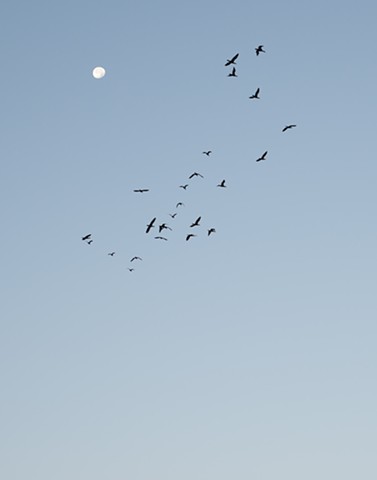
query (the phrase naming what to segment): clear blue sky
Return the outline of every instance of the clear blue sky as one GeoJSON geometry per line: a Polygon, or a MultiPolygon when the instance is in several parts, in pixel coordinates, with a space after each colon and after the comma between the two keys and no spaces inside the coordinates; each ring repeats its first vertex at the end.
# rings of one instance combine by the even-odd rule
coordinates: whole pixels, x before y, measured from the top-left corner
{"type": "Polygon", "coordinates": [[[374,2],[304,1],[225,2],[209,1],[4,1],[0,8],[0,34],[2,70],[0,203],[1,207],[1,393],[0,474],[5,480],[230,480],[332,480],[377,479],[376,457],[376,220],[376,8],[374,2]],[[154,217],[172,227],[167,242],[155,240],[156,230],[146,236],[146,224],[154,217]],[[237,78],[228,78],[224,62],[238,52],[237,78]],[[101,64],[108,72],[102,80],[92,79],[91,70],[101,64]],[[179,188],[195,170],[205,177],[191,180],[187,192],[179,188]],[[185,203],[174,220],[170,216],[179,200],[185,203]],[[128,272],[133,255],[141,256],[133,272],[128,272]],[[91,232],[94,244],[88,246],[80,237],[91,232]],[[254,47],[263,43],[266,53],[256,57],[254,47]],[[281,129],[291,122],[298,127],[282,134],[281,129]],[[148,194],[133,194],[134,188],[150,188],[148,194]],[[194,229],[198,236],[186,242],[185,235],[194,229]],[[260,100],[248,100],[259,86],[260,100]],[[267,149],[267,161],[254,161],[267,149]],[[200,215],[201,227],[188,227],[200,215]],[[224,178],[228,188],[215,187],[224,178]],[[208,159],[201,151],[214,151],[208,159]],[[210,226],[217,232],[207,237],[210,226]]]}

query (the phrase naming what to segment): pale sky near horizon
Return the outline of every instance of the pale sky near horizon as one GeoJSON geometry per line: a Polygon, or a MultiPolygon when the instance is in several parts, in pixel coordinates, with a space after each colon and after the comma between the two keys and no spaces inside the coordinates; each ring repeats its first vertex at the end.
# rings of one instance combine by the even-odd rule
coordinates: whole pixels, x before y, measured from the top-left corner
{"type": "Polygon", "coordinates": [[[0,477],[9,480],[230,480],[334,480],[376,480],[376,454],[376,239],[376,64],[375,59],[377,6],[371,1],[266,2],[164,1],[3,1],[0,7],[2,58],[2,89],[0,202],[2,211],[0,372],[1,376],[0,477]],[[162,232],[169,241],[155,240],[159,228],[145,235],[146,224],[154,217],[173,228],[162,232]],[[229,78],[225,61],[237,53],[237,78],[229,78]],[[91,72],[97,64],[106,68],[106,77],[95,81],[91,72]],[[256,57],[254,48],[261,43],[267,52],[256,57]],[[248,99],[260,87],[260,100],[248,99]],[[267,161],[254,161],[267,149],[267,161]],[[195,170],[205,178],[187,179],[195,170]],[[91,232],[91,246],[80,239],[91,232]],[[145,195],[132,192],[137,188],[149,188],[145,195]],[[200,227],[189,227],[201,215],[200,227]],[[298,125],[282,134],[286,124],[298,125]],[[208,237],[207,230],[213,226],[217,232],[208,237]],[[225,178],[227,189],[216,187],[225,178]],[[187,233],[198,234],[186,243],[187,233]],[[134,255],[144,260],[129,263],[134,255]],[[178,186],[189,182],[186,192],[178,186]]]}

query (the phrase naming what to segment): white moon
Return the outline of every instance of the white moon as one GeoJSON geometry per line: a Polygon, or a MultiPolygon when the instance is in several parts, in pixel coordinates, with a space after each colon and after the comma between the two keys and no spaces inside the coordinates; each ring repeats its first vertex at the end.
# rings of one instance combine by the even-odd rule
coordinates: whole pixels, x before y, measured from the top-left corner
{"type": "Polygon", "coordinates": [[[98,66],[93,69],[92,74],[95,79],[100,79],[104,77],[106,73],[106,71],[103,67],[99,66],[98,66]]]}

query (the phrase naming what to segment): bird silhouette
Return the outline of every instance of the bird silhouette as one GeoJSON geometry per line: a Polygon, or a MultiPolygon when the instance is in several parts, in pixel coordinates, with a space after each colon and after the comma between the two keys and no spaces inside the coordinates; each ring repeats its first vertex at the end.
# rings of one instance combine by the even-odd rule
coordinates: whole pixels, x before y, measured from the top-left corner
{"type": "Polygon", "coordinates": [[[169,214],[171,218],[173,218],[174,219],[177,214],[178,213],[173,213],[175,214],[169,214]]]}
{"type": "Polygon", "coordinates": [[[197,172],[193,172],[189,177],[189,179],[194,178],[192,177],[198,176],[202,178],[204,178],[202,174],[201,176],[201,174],[197,172]]]}
{"type": "Polygon", "coordinates": [[[228,77],[237,77],[236,70],[235,66],[234,68],[233,66],[231,73],[228,74],[228,77]]]}
{"type": "Polygon", "coordinates": [[[142,193],[147,192],[150,190],[148,189],[136,189],[132,191],[136,193],[142,193]]]}
{"type": "Polygon", "coordinates": [[[255,47],[256,54],[258,57],[260,53],[265,53],[265,50],[263,50],[263,45],[259,45],[256,49],[255,47]]]}
{"type": "Polygon", "coordinates": [[[191,238],[196,236],[198,235],[192,234],[188,234],[186,237],[186,241],[187,241],[191,238]]]}
{"type": "Polygon", "coordinates": [[[180,202],[179,201],[176,205],[176,209],[177,208],[180,206],[184,206],[184,203],[180,202]]]}
{"type": "Polygon", "coordinates": [[[136,260],[138,260],[142,261],[142,258],[138,256],[135,256],[131,258],[130,262],[132,262],[136,260]]]}
{"type": "Polygon", "coordinates": [[[204,154],[208,156],[213,152],[209,150],[210,151],[203,151],[202,154],[204,154]]]}
{"type": "Polygon", "coordinates": [[[260,87],[259,89],[258,87],[254,94],[249,97],[249,99],[260,99],[259,95],[260,91],[260,87]]]}
{"type": "Polygon", "coordinates": [[[215,228],[212,228],[208,229],[208,235],[209,237],[212,233],[216,233],[216,232],[215,228]]]}
{"type": "Polygon", "coordinates": [[[153,238],[163,240],[165,241],[167,241],[169,240],[165,237],[161,236],[156,236],[153,238]]]}
{"type": "Polygon", "coordinates": [[[115,254],[115,252],[111,252],[107,254],[110,256],[114,256],[115,254]]]}
{"type": "Polygon", "coordinates": [[[266,160],[266,156],[268,152],[269,151],[265,151],[256,161],[258,162],[262,160],[266,160]]]}
{"type": "Polygon", "coordinates": [[[159,225],[159,232],[160,234],[162,230],[167,229],[171,231],[172,229],[167,225],[165,224],[167,223],[162,223],[164,224],[159,225]]]}
{"type": "Polygon", "coordinates": [[[88,234],[82,237],[82,241],[85,241],[90,239],[91,238],[91,234],[88,234]]]}
{"type": "Polygon", "coordinates": [[[237,63],[234,61],[238,58],[239,54],[238,52],[237,54],[233,56],[230,60],[228,58],[225,65],[223,66],[227,66],[226,67],[233,64],[233,65],[237,63]]]}
{"type": "Polygon", "coordinates": [[[93,240],[90,240],[86,242],[89,246],[90,245],[93,243],[93,240]]]}
{"type": "Polygon", "coordinates": [[[180,185],[179,188],[181,188],[185,190],[186,190],[189,185],[187,184],[183,185],[180,185]]]}
{"type": "Polygon", "coordinates": [[[298,125],[291,124],[290,125],[286,125],[282,130],[282,132],[284,132],[289,129],[291,129],[297,126],[298,125]]]}
{"type": "Polygon", "coordinates": [[[147,226],[146,233],[150,233],[149,232],[151,229],[152,228],[154,227],[154,222],[156,221],[156,217],[155,216],[147,226]]]}
{"type": "Polygon", "coordinates": [[[129,271],[132,272],[134,271],[134,268],[128,268],[129,271]]]}
{"type": "Polygon", "coordinates": [[[194,221],[196,222],[194,222],[189,226],[192,227],[199,226],[200,224],[201,216],[199,217],[194,221]]]}
{"type": "Polygon", "coordinates": [[[225,178],[224,180],[222,180],[220,184],[217,185],[217,187],[221,187],[226,188],[225,182],[225,178]]]}

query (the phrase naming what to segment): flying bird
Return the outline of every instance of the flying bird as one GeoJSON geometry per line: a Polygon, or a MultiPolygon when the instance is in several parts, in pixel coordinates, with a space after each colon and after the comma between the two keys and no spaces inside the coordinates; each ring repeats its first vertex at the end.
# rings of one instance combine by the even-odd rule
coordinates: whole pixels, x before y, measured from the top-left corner
{"type": "Polygon", "coordinates": [[[201,219],[201,216],[199,217],[194,221],[196,222],[194,222],[189,226],[192,227],[199,226],[199,223],[201,219]]]}
{"type": "Polygon", "coordinates": [[[114,256],[115,254],[115,252],[111,252],[107,254],[110,256],[114,256]]]}
{"type": "Polygon", "coordinates": [[[168,241],[168,239],[166,237],[158,236],[153,237],[156,239],[165,240],[163,241],[168,241]]]}
{"type": "Polygon", "coordinates": [[[88,245],[92,245],[90,244],[93,243],[93,240],[90,240],[86,242],[88,245]]]}
{"type": "Polygon", "coordinates": [[[177,214],[178,213],[173,213],[175,214],[169,214],[171,218],[173,218],[174,219],[177,214]]]}
{"type": "Polygon", "coordinates": [[[237,77],[236,70],[235,66],[234,68],[233,66],[231,73],[228,74],[228,77],[237,77]]]}
{"type": "Polygon", "coordinates": [[[216,233],[216,232],[215,228],[212,228],[208,229],[208,235],[209,237],[212,233],[216,233]]]}
{"type": "Polygon", "coordinates": [[[223,66],[227,66],[226,67],[233,64],[233,65],[237,63],[234,61],[238,58],[239,54],[238,52],[237,54],[233,56],[230,60],[228,58],[225,65],[223,66]]]}
{"type": "Polygon", "coordinates": [[[85,241],[90,239],[91,238],[91,234],[89,234],[85,235],[83,238],[82,236],[82,241],[85,241]]]}
{"type": "Polygon", "coordinates": [[[147,192],[150,190],[148,189],[134,189],[136,190],[132,190],[136,193],[142,193],[147,192]]]}
{"type": "Polygon", "coordinates": [[[134,271],[134,268],[128,268],[129,271],[132,272],[134,271]]]}
{"type": "Polygon", "coordinates": [[[204,178],[203,175],[202,175],[199,173],[197,172],[192,173],[189,177],[189,179],[193,178],[194,176],[198,176],[202,178],[204,178]]]}
{"type": "Polygon", "coordinates": [[[138,260],[142,261],[142,258],[137,256],[135,256],[131,258],[130,262],[133,262],[134,260],[138,260]]]}
{"type": "Polygon", "coordinates": [[[183,206],[185,205],[181,202],[179,202],[176,204],[176,208],[178,208],[179,206],[183,206]]]}
{"type": "Polygon", "coordinates": [[[161,233],[161,231],[165,229],[172,230],[169,226],[164,223],[160,225],[159,226],[159,233],[161,233]]]}
{"type": "Polygon", "coordinates": [[[203,151],[202,154],[204,154],[208,156],[213,152],[209,150],[210,151],[203,151]]]}
{"type": "Polygon", "coordinates": [[[181,188],[185,190],[186,190],[189,185],[187,184],[183,185],[180,185],[179,189],[180,188],[181,188]]]}
{"type": "Polygon", "coordinates": [[[220,184],[217,185],[217,187],[221,187],[226,188],[225,182],[225,178],[224,180],[222,180],[220,184]]]}
{"type": "Polygon", "coordinates": [[[186,237],[186,241],[187,241],[191,238],[196,236],[198,235],[192,234],[188,234],[186,237]]]}
{"type": "Polygon", "coordinates": [[[150,233],[149,232],[151,229],[152,228],[154,227],[154,222],[156,221],[156,217],[155,216],[147,226],[146,233],[150,233]]]}
{"type": "Polygon", "coordinates": [[[269,151],[265,151],[261,156],[262,157],[259,157],[256,161],[258,162],[262,160],[266,160],[266,156],[268,152],[269,151]]]}
{"type": "Polygon", "coordinates": [[[284,132],[289,129],[296,127],[298,125],[291,124],[290,125],[286,125],[282,130],[282,132],[284,132]]]}
{"type": "Polygon", "coordinates": [[[260,91],[260,88],[257,88],[257,89],[253,95],[248,98],[250,99],[260,99],[259,95],[260,91]]]}
{"type": "Polygon", "coordinates": [[[256,49],[255,47],[256,54],[257,56],[261,53],[266,53],[264,49],[263,51],[263,45],[259,45],[256,49]]]}

